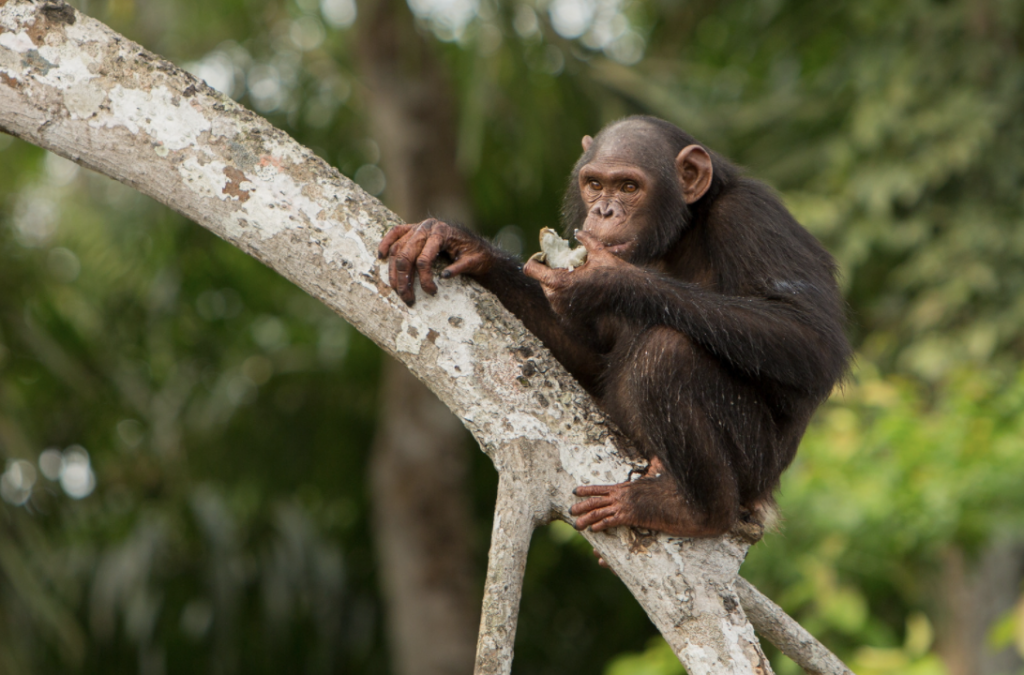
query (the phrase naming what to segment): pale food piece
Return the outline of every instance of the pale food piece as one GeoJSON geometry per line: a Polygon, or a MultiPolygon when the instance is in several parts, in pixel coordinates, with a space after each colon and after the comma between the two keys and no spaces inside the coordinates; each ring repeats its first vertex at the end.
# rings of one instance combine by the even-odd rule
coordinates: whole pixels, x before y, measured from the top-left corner
{"type": "Polygon", "coordinates": [[[542,228],[539,236],[541,251],[533,255],[530,259],[544,263],[554,269],[564,269],[571,270],[584,264],[587,259],[587,250],[582,246],[575,249],[570,248],[568,240],[563,239],[553,230],[549,228],[542,228]]]}

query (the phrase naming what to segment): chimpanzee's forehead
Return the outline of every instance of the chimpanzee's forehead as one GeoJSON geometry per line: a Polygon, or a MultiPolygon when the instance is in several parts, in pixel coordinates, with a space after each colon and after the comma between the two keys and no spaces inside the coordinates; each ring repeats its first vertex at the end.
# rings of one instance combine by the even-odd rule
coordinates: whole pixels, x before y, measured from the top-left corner
{"type": "Polygon", "coordinates": [[[643,166],[651,167],[673,157],[676,153],[669,145],[670,140],[655,126],[642,120],[626,120],[606,127],[600,132],[595,140],[596,145],[593,159],[613,159],[643,166]]]}

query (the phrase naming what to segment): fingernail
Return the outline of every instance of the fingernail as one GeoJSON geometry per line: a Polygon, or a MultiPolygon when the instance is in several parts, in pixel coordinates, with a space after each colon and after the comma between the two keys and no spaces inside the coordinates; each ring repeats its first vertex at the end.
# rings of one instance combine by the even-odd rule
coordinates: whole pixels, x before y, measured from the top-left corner
{"type": "Polygon", "coordinates": [[[572,493],[574,496],[578,496],[577,489],[575,488],[572,489],[572,493]]]}
{"type": "Polygon", "coordinates": [[[441,278],[445,279],[449,279],[451,277],[451,273],[446,270],[441,272],[441,278]]]}

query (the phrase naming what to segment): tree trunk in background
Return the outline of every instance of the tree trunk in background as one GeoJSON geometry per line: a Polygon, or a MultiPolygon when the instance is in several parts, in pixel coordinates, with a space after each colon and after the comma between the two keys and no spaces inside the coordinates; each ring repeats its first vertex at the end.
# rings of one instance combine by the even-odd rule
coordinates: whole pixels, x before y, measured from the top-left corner
{"type": "Polygon", "coordinates": [[[997,651],[989,646],[988,638],[993,625],[1010,610],[1018,600],[1024,575],[1024,544],[1012,541],[990,543],[981,553],[977,561],[967,561],[963,550],[953,549],[946,554],[942,582],[938,651],[941,655],[951,675],[1001,675],[1020,672],[1024,662],[1011,646],[997,651]]]}
{"type": "Polygon", "coordinates": [[[371,470],[375,538],[386,606],[392,671],[398,675],[451,675],[472,673],[479,619],[479,592],[470,554],[469,540],[470,522],[465,487],[468,439],[460,422],[405,366],[389,358],[384,363],[381,416],[374,445],[371,470]]]}
{"type": "MultiPolygon", "coordinates": [[[[470,553],[470,517],[465,482],[468,460],[467,435],[460,421],[403,365],[389,358],[384,365],[377,436],[374,443],[371,469],[376,543],[385,600],[393,669],[398,675],[451,675],[472,672],[479,619],[479,593],[470,553]]],[[[384,198],[400,216],[412,222],[434,214],[464,221],[469,210],[462,179],[456,165],[456,125],[452,92],[423,37],[418,34],[404,0],[368,0],[360,4],[358,54],[370,105],[371,131],[381,150],[381,164],[388,178],[384,198]]]]}

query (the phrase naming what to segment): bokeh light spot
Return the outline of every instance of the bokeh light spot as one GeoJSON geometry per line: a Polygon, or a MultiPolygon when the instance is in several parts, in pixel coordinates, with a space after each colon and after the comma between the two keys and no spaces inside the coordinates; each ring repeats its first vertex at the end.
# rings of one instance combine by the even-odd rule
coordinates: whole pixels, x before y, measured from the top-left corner
{"type": "Polygon", "coordinates": [[[251,330],[254,341],[265,351],[272,352],[279,350],[289,344],[290,338],[287,327],[281,319],[273,316],[264,315],[257,318],[254,322],[251,330]]]}
{"type": "Polygon", "coordinates": [[[58,247],[49,251],[47,255],[47,268],[51,275],[58,281],[65,283],[71,283],[77,279],[81,270],[81,265],[78,258],[73,252],[66,248],[62,247],[58,247]]]}
{"type": "Polygon", "coordinates": [[[252,384],[256,386],[260,386],[267,383],[273,375],[274,370],[272,362],[267,357],[260,355],[255,355],[246,359],[242,366],[242,375],[252,384]]]}
{"type": "Polygon", "coordinates": [[[69,185],[77,177],[80,167],[74,162],[51,152],[46,153],[46,162],[45,166],[48,182],[55,187],[63,187],[69,185]]]}
{"type": "Polygon", "coordinates": [[[357,7],[354,0],[321,0],[320,3],[321,12],[325,20],[331,27],[336,29],[347,28],[353,24],[357,16],[357,7]]]}
{"type": "Polygon", "coordinates": [[[79,445],[73,445],[64,450],[64,465],[60,475],[59,481],[62,488],[68,496],[74,499],[81,499],[91,494],[95,488],[96,484],[95,475],[91,467],[89,456],[85,448],[79,445]]]}
{"type": "Polygon", "coordinates": [[[596,8],[593,0],[554,0],[549,7],[549,14],[552,26],[561,36],[567,39],[579,38],[588,30],[594,18],[596,8]]]}
{"type": "Polygon", "coordinates": [[[236,69],[232,58],[226,53],[218,49],[204,56],[201,60],[187,65],[186,69],[198,78],[206,82],[210,87],[227,95],[231,96],[235,90],[236,82],[236,69]]]}
{"type": "Polygon", "coordinates": [[[37,478],[36,468],[30,463],[24,460],[8,461],[5,472],[0,477],[0,496],[5,501],[16,506],[23,505],[29,498],[37,478]]]}
{"type": "Polygon", "coordinates": [[[144,436],[144,426],[138,420],[132,419],[125,419],[118,422],[116,428],[118,436],[125,445],[130,448],[135,448],[139,446],[144,436]]]}
{"type": "Polygon", "coordinates": [[[367,192],[375,196],[380,195],[384,190],[386,186],[386,177],[383,171],[377,166],[373,164],[367,164],[359,168],[354,175],[354,180],[367,192]]]}
{"type": "Polygon", "coordinates": [[[49,448],[40,453],[38,461],[40,470],[47,479],[54,481],[58,480],[64,465],[64,460],[62,452],[55,448],[49,448]]]}
{"type": "Polygon", "coordinates": [[[289,30],[289,36],[295,46],[302,51],[310,51],[319,47],[322,43],[325,36],[325,32],[323,26],[317,18],[310,16],[303,16],[291,23],[289,30]]]}

